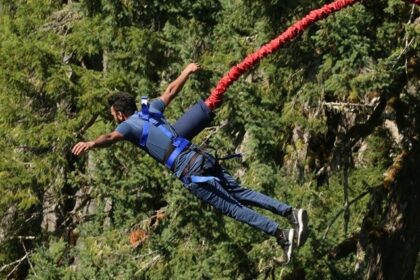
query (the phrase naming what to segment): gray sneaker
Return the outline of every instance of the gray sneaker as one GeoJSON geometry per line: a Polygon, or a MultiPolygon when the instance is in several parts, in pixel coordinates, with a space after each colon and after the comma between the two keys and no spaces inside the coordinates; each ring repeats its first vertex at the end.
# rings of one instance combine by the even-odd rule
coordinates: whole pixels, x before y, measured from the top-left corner
{"type": "Polygon", "coordinates": [[[277,237],[277,243],[281,246],[284,253],[283,254],[283,260],[280,262],[283,264],[287,264],[290,262],[292,254],[293,248],[293,243],[295,235],[295,230],[293,229],[287,229],[285,230],[280,230],[279,234],[277,237]]]}
{"type": "Polygon", "coordinates": [[[292,209],[291,213],[287,215],[287,218],[290,224],[292,225],[296,232],[296,240],[297,247],[300,247],[304,245],[308,236],[308,216],[306,210],[302,209],[292,209]]]}

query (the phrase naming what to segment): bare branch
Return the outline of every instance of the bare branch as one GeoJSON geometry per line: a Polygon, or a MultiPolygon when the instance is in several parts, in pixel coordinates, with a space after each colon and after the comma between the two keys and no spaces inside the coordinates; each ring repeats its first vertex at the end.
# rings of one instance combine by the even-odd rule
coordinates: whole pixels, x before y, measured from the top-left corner
{"type": "Polygon", "coordinates": [[[15,261],[11,263],[4,265],[0,268],[0,272],[2,272],[7,269],[7,268],[16,264],[17,264],[13,269],[7,276],[7,278],[10,277],[11,273],[12,275],[13,273],[26,258],[28,257],[29,253],[26,253],[22,258],[15,261]]]}
{"type": "Polygon", "coordinates": [[[27,256],[28,254],[28,258],[27,259],[31,269],[35,276],[37,276],[37,275],[33,266],[30,260],[29,256],[29,252],[28,252],[24,243],[22,240],[22,238],[20,241],[26,254],[27,256]]]}
{"type": "Polygon", "coordinates": [[[34,236],[12,236],[4,240],[5,241],[14,240],[12,239],[27,240],[33,240],[37,238],[34,236]]]}
{"type": "Polygon", "coordinates": [[[146,271],[152,267],[161,259],[161,255],[156,255],[149,261],[144,264],[143,265],[135,274],[136,275],[140,274],[141,273],[146,271]]]}
{"type": "Polygon", "coordinates": [[[343,102],[322,102],[322,105],[329,108],[342,107],[369,107],[371,108],[375,106],[371,104],[356,103],[344,102],[343,102]]]}
{"type": "Polygon", "coordinates": [[[206,131],[210,131],[211,133],[203,140],[199,146],[200,147],[202,147],[206,145],[206,144],[212,136],[222,129],[227,126],[228,122],[226,122],[228,121],[224,122],[218,126],[214,126],[205,128],[204,130],[206,131]]]}
{"type": "Polygon", "coordinates": [[[351,150],[350,152],[349,149],[345,149],[344,155],[343,170],[342,176],[343,182],[344,203],[343,209],[344,215],[344,233],[346,237],[347,235],[348,230],[348,226],[350,219],[350,207],[348,197],[349,184],[348,173],[350,157],[351,150]]]}
{"type": "MultiPolygon", "coordinates": [[[[338,218],[346,209],[346,207],[343,207],[334,217],[329,223],[325,231],[322,239],[325,239],[330,229],[333,224],[338,218]]],[[[347,203],[349,208],[351,205],[359,200],[371,192],[371,189],[368,189],[368,190],[360,194],[355,198],[347,203]]]]}

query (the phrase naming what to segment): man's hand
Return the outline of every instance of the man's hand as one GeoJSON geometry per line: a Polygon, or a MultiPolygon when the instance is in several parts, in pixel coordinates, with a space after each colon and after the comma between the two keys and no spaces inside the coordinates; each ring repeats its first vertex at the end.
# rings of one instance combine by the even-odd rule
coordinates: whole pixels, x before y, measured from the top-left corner
{"type": "Polygon", "coordinates": [[[91,149],[96,148],[100,148],[107,147],[119,141],[125,140],[124,139],[124,137],[120,132],[114,131],[113,132],[101,135],[96,139],[94,141],[82,142],[77,143],[72,149],[72,153],[76,155],[79,155],[91,149]]]}
{"type": "Polygon", "coordinates": [[[200,65],[197,63],[190,63],[184,70],[185,72],[186,70],[188,74],[191,74],[196,72],[200,70],[200,65]]]}
{"type": "Polygon", "coordinates": [[[160,99],[164,102],[165,106],[169,105],[173,99],[182,88],[185,83],[191,74],[196,72],[200,70],[200,65],[196,63],[192,63],[188,64],[177,78],[177,79],[171,82],[168,86],[165,91],[161,96],[160,99]]]}
{"type": "Polygon", "coordinates": [[[94,141],[90,141],[88,142],[80,142],[75,145],[72,149],[72,153],[76,155],[79,155],[91,149],[95,146],[95,142],[94,141]]]}

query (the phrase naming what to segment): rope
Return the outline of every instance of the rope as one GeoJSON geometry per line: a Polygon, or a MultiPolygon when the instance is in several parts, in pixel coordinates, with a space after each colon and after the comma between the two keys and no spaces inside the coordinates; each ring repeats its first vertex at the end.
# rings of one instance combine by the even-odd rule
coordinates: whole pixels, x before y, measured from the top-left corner
{"type": "MultiPolygon", "coordinates": [[[[234,82],[244,73],[251,68],[262,59],[274,52],[287,42],[293,39],[314,23],[329,16],[331,13],[336,12],[350,5],[354,4],[361,0],[337,0],[320,8],[312,11],[302,19],[295,23],[279,36],[263,46],[258,50],[253,53],[248,55],[242,62],[232,67],[228,73],[220,79],[215,88],[211,91],[211,95],[207,98],[205,103],[212,111],[220,105],[224,93],[230,86],[234,82]]],[[[407,0],[410,1],[419,2],[420,0],[407,0]]]]}

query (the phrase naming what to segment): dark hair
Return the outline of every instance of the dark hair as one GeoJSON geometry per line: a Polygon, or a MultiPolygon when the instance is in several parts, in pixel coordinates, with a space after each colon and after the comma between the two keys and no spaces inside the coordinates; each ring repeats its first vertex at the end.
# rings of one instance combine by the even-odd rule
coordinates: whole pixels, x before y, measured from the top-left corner
{"type": "Polygon", "coordinates": [[[108,102],[110,107],[113,106],[115,110],[120,112],[126,115],[127,116],[131,116],[137,109],[135,99],[133,96],[126,92],[118,92],[108,97],[108,102]]]}

